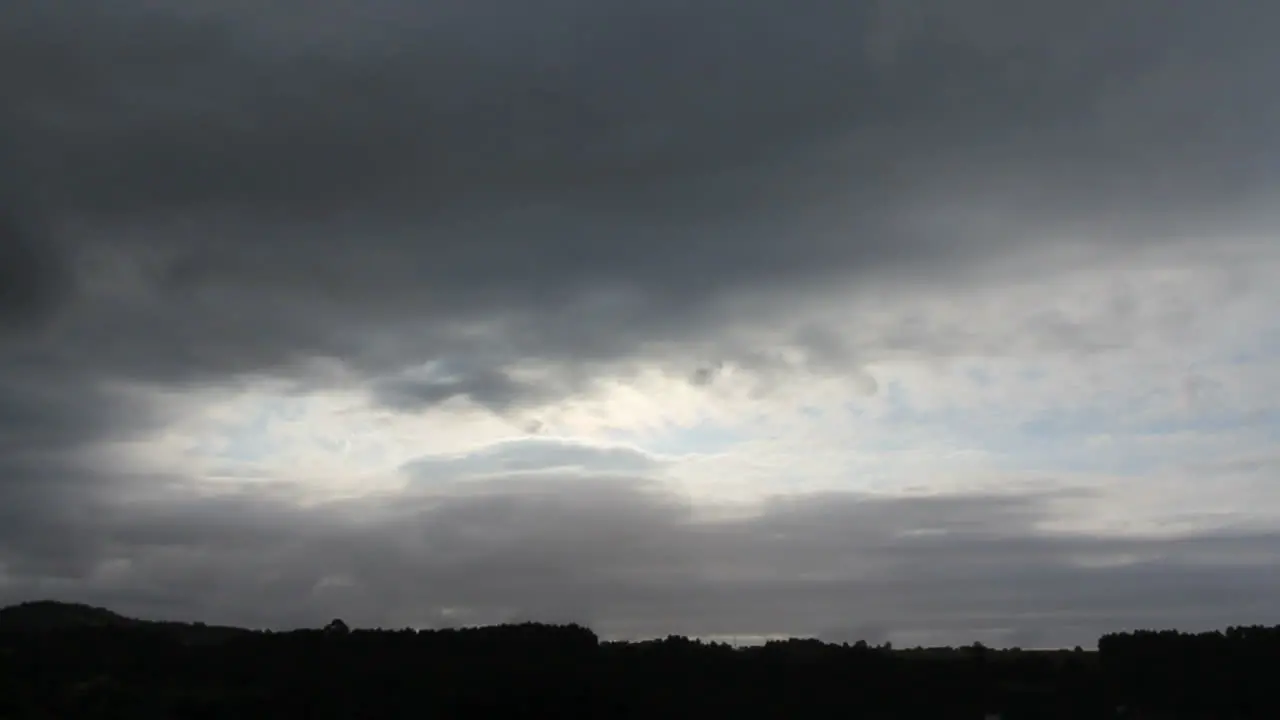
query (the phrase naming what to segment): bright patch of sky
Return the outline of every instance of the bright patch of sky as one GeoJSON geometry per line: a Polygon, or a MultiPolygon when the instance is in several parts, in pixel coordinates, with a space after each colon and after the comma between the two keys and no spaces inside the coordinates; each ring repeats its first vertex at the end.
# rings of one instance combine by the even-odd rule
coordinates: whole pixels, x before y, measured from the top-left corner
{"type": "Polygon", "coordinates": [[[657,366],[623,373],[566,399],[502,416],[454,400],[418,413],[379,408],[354,389],[295,395],[266,384],[173,399],[179,419],[156,437],[129,445],[131,459],[155,467],[185,466],[210,482],[276,481],[315,497],[390,491],[406,486],[406,467],[455,478],[561,467],[566,447],[596,448],[569,463],[576,472],[617,472],[649,475],[704,503],[755,502],[771,495],[836,490],[892,494],[1046,487],[1085,487],[1103,491],[1097,500],[1063,504],[1073,514],[1063,527],[1125,529],[1167,527],[1178,518],[1221,511],[1244,523],[1280,513],[1280,492],[1253,489],[1274,466],[1271,455],[1280,432],[1280,324],[1274,290],[1262,283],[1223,284],[1230,271],[1183,269],[1070,271],[1042,283],[931,300],[927,294],[869,303],[863,294],[821,304],[865,321],[838,326],[850,348],[866,347],[867,330],[891,317],[915,317],[907,326],[930,330],[917,338],[882,332],[879,358],[859,364],[856,349],[845,372],[790,359],[793,370],[764,378],[732,367],[705,384],[657,366]],[[1229,491],[1216,493],[1197,487],[1207,457],[1222,466],[1211,475],[1229,491]],[[916,342],[952,343],[930,354],[883,351],[883,347],[916,342]],[[1025,324],[1023,318],[1067,317],[1054,330],[1025,324]],[[1082,336],[1106,340],[1093,349],[1067,349],[1082,336]]]}

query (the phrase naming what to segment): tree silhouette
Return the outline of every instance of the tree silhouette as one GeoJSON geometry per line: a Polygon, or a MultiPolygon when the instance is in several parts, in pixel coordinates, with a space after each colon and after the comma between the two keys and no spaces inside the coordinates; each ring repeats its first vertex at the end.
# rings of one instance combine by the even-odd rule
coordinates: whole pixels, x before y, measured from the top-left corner
{"type": "Polygon", "coordinates": [[[352,629],[339,618],[318,629],[275,632],[132,619],[81,606],[44,603],[0,611],[0,718],[156,718],[573,716],[623,718],[676,717],[756,717],[979,718],[992,713],[1004,719],[1114,717],[1122,705],[1127,717],[1192,718],[1280,718],[1280,694],[1273,691],[1273,668],[1280,666],[1280,628],[1249,627],[1195,634],[1164,630],[1103,635],[1097,650],[1001,650],[980,645],[901,649],[859,642],[838,645],[796,638],[740,648],[676,635],[651,641],[603,642],[587,628],[533,623],[437,631],[352,629]]]}

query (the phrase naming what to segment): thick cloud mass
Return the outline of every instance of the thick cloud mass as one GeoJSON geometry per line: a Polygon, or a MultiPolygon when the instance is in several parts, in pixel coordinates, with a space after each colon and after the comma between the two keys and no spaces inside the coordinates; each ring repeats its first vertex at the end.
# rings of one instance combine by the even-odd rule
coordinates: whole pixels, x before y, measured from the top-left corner
{"type": "MultiPolygon", "coordinates": [[[[98,338],[100,365],[141,377],[256,371],[322,352],[383,372],[408,353],[485,355],[461,390],[504,405],[517,395],[502,367],[527,354],[571,363],[634,354],[645,340],[689,339],[726,320],[724,304],[742,293],[918,275],[982,263],[1025,246],[1089,234],[1103,246],[1230,218],[1272,186],[1269,140],[1278,113],[1266,83],[1273,53],[1253,5],[1221,2],[1210,12],[1135,0],[1121,3],[907,3],[906,7],[805,2],[783,14],[761,3],[492,3],[423,9],[409,3],[327,4],[324,10],[226,5],[162,13],[143,4],[20,3],[3,27],[15,138],[33,167],[8,183],[42,188],[46,217],[76,249],[78,276],[89,298],[61,329],[68,339],[98,338]]],[[[440,398],[439,392],[409,392],[423,402],[440,398]]]]}
{"type": "MultiPolygon", "coordinates": [[[[522,483],[505,493],[306,506],[289,493],[203,501],[193,478],[101,460],[102,445],[146,439],[170,426],[184,392],[282,380],[293,394],[342,387],[395,414],[471,404],[506,417],[539,411],[659,367],[710,393],[725,378],[754,377],[760,392],[796,373],[846,378],[868,396],[883,390],[862,366],[902,353],[938,358],[1013,352],[1005,337],[915,315],[841,310],[848,292],[888,305],[919,291],[943,297],[1137,257],[1207,256],[1273,228],[1280,98],[1269,88],[1280,53],[1270,34],[1280,14],[1258,2],[931,0],[829,2],[562,0],[189,2],[168,9],[142,1],[10,0],[0,17],[0,545],[0,595],[34,592],[55,576],[79,592],[253,622],[296,622],[338,611],[373,622],[437,622],[429,613],[578,613],[624,632],[841,632],[850,607],[893,626],[970,629],[1034,612],[1082,613],[1082,629],[1135,618],[1145,590],[1225,571],[1175,555],[1120,569],[1080,569],[1070,557],[1146,553],[1147,546],[1058,538],[1036,528],[1037,499],[1008,504],[805,500],[739,523],[702,524],[673,497],[637,491],[663,464],[642,454],[534,444],[420,461],[440,477],[572,474],[534,504],[522,483]],[[918,513],[961,533],[957,542],[898,539],[918,513]],[[956,552],[1008,560],[956,566],[956,552]],[[301,595],[317,603],[290,614],[301,595]]],[[[1123,347],[1147,308],[1135,299],[1112,306],[1119,330],[1102,337],[1068,317],[1028,319],[1016,349],[1087,354],[1123,347]]],[[[1205,539],[1208,547],[1266,547],[1266,536],[1205,539]]],[[[1169,319],[1170,337],[1191,321],[1169,319]]]]}

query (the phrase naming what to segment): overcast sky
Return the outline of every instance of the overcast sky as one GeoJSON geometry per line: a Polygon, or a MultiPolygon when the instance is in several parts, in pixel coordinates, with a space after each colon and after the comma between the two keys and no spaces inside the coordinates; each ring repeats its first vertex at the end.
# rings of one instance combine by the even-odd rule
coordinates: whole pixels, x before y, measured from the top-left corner
{"type": "Polygon", "coordinates": [[[608,637],[813,635],[912,644],[1089,645],[1105,630],[1280,622],[1280,171],[1279,10],[1254,0],[789,0],[253,0],[7,0],[0,14],[0,603],[47,597],[100,604],[128,614],[277,628],[324,624],[432,627],[526,619],[584,622],[608,637]]]}

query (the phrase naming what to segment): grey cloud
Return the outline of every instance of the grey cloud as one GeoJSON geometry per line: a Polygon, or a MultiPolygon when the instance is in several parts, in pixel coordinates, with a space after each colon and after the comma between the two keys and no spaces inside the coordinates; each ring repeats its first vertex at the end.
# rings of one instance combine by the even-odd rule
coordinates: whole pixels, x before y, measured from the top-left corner
{"type": "Polygon", "coordinates": [[[463,370],[463,375],[449,378],[427,379],[416,379],[409,377],[390,378],[377,382],[372,389],[372,396],[383,406],[404,410],[414,410],[437,405],[444,401],[464,396],[479,405],[502,411],[523,402],[536,402],[547,398],[537,385],[513,379],[506,371],[481,368],[463,370]]]}
{"type": "MultiPolygon", "coordinates": [[[[0,332],[13,329],[30,329],[47,321],[70,292],[72,279],[66,258],[44,225],[35,194],[22,184],[26,181],[18,154],[7,147],[7,142],[0,136],[0,332]]],[[[0,117],[0,134],[4,133],[5,125],[0,117]]]]}
{"type": "MultiPolygon", "coordinates": [[[[302,507],[289,498],[247,493],[209,501],[174,492],[139,503],[103,503],[97,513],[56,529],[73,537],[92,533],[94,556],[60,581],[64,596],[109,604],[121,610],[277,627],[316,624],[336,615],[355,623],[394,626],[487,622],[523,618],[588,622],[606,635],[649,636],[674,632],[713,635],[807,634],[845,638],[854,628],[871,640],[1063,645],[1087,644],[1105,630],[1142,625],[1210,626],[1243,621],[1269,621],[1280,587],[1265,570],[1280,553],[1280,539],[1269,533],[1224,530],[1161,540],[1057,534],[1037,529],[1052,513],[1054,495],[885,497],[832,494],[777,498],[753,517],[713,520],[695,514],[687,501],[641,475],[521,472],[489,475],[459,459],[469,474],[401,493],[302,507]]],[[[50,587],[47,567],[7,564],[0,598],[19,600],[50,587]]],[[[535,447],[528,464],[557,467],[568,448],[540,454],[535,447]]]]}
{"type": "Polygon", "coordinates": [[[713,383],[723,370],[723,363],[716,363],[708,365],[701,365],[694,370],[689,379],[690,383],[696,386],[703,387],[707,386],[713,383]]]}
{"type": "Polygon", "coordinates": [[[572,470],[590,473],[609,473],[642,474],[658,470],[662,464],[660,460],[634,448],[622,447],[591,446],[557,438],[530,438],[497,443],[472,452],[448,456],[431,456],[414,460],[402,469],[415,482],[430,484],[470,477],[497,476],[526,471],[559,471],[572,470]]]}
{"type": "Polygon", "coordinates": [[[768,290],[943,272],[1021,247],[1025,233],[1076,226],[1160,228],[1219,216],[1243,197],[1274,187],[1262,173],[1276,108],[1258,88],[1273,43],[1255,42],[1257,6],[1219,2],[1212,12],[1145,2],[1038,3],[1034,12],[1008,2],[919,3],[907,24],[856,5],[804,4],[781,15],[765,3],[554,3],[534,9],[506,1],[436,9],[389,1],[361,11],[333,2],[301,24],[289,6],[197,5],[179,12],[126,3],[92,11],[86,3],[20,3],[3,31],[16,135],[33,163],[23,180],[50,198],[42,214],[77,251],[81,281],[95,288],[51,341],[59,348],[111,335],[116,345],[98,359],[104,372],[146,378],[287,370],[309,354],[339,357],[373,374],[459,353],[479,341],[500,364],[458,387],[376,393],[393,404],[437,402],[457,392],[501,408],[542,389],[502,383],[501,364],[532,355],[566,365],[643,354],[647,341],[691,342],[732,318],[732,298],[768,290]],[[867,57],[866,37],[893,27],[895,59],[887,64],[867,57]],[[130,283],[106,281],[106,265],[121,266],[130,283]]]}
{"type": "Polygon", "coordinates": [[[55,365],[27,346],[0,355],[0,528],[0,563],[15,567],[36,566],[54,575],[81,572],[93,559],[97,550],[91,527],[97,508],[120,487],[112,468],[102,466],[89,450],[93,442],[134,439],[161,427],[167,416],[159,409],[95,384],[80,367],[55,365]]]}
{"type": "MultiPolygon", "coordinates": [[[[137,1],[15,0],[0,10],[0,85],[5,88],[0,216],[0,553],[14,593],[44,572],[75,578],[110,551],[132,559],[116,575],[69,586],[136,602],[258,620],[350,602],[366,618],[420,616],[417,608],[475,607],[492,617],[512,586],[534,599],[514,611],[551,612],[573,587],[582,609],[620,627],[658,628],[660,617],[754,628],[789,603],[813,603],[814,618],[879,607],[851,587],[795,578],[809,556],[815,573],[838,573],[845,544],[873,547],[864,566],[941,572],[957,559],[923,540],[896,540],[858,505],[801,522],[780,506],[753,524],[691,528],[680,511],[614,483],[593,508],[653,544],[625,544],[596,525],[552,541],[543,536],[557,522],[569,534],[580,515],[515,493],[408,508],[383,531],[343,515],[391,510],[353,505],[303,512],[271,497],[254,513],[186,498],[141,513],[118,498],[163,483],[87,464],[92,443],[162,428],[166,412],[131,401],[116,388],[133,383],[179,389],[264,376],[366,388],[375,401],[407,411],[462,398],[503,413],[585,391],[596,378],[659,363],[705,385],[723,363],[768,377],[792,370],[776,351],[735,332],[789,320],[798,296],[828,289],[978,282],[1037,261],[1042,243],[1081,238],[1098,253],[1122,243],[1229,234],[1265,226],[1275,185],[1274,9],[1241,0],[1171,4],[1154,0],[864,3],[662,2],[275,2],[192,2],[168,9],[137,1]],[[475,541],[448,514],[521,530],[524,554],[475,541]],[[219,555],[207,541],[227,531],[233,510],[244,518],[233,529],[260,550],[219,555]],[[432,522],[436,546],[461,550],[421,560],[417,521],[432,522]],[[711,585],[701,558],[721,554],[729,580],[711,585]],[[342,572],[356,576],[307,601],[315,583],[342,572]],[[425,379],[410,370],[435,361],[450,373],[425,379]],[[612,551],[624,578],[593,569],[612,551]],[[775,568],[788,569],[777,583],[743,596],[775,568]],[[523,362],[547,369],[536,382],[515,372],[523,362]],[[738,614],[712,612],[741,595],[738,614]],[[792,540],[762,541],[766,528],[792,540]]],[[[1109,575],[1062,565],[1063,540],[1039,538],[1023,508],[948,506],[944,514],[1001,512],[1026,545],[960,534],[954,545],[1017,563],[1034,554],[1064,593],[1109,575]]],[[[813,372],[840,372],[893,345],[972,348],[970,339],[907,323],[851,348],[818,326],[794,336],[813,372]]],[[[1059,345],[1107,343],[1049,317],[1041,333],[1059,345]]],[[[932,506],[916,503],[879,510],[900,523],[932,506]]],[[[960,608],[982,591],[955,578],[960,608]]],[[[621,473],[649,472],[626,458],[609,457],[621,473]]],[[[1012,607],[993,574],[992,607],[1012,607]]],[[[1210,578],[1209,570],[1189,570],[1178,583],[1210,578]]]]}
{"type": "Polygon", "coordinates": [[[37,237],[33,237],[34,230],[24,227],[10,208],[0,208],[0,323],[7,326],[45,315],[60,293],[59,285],[63,280],[59,257],[37,237]]]}

